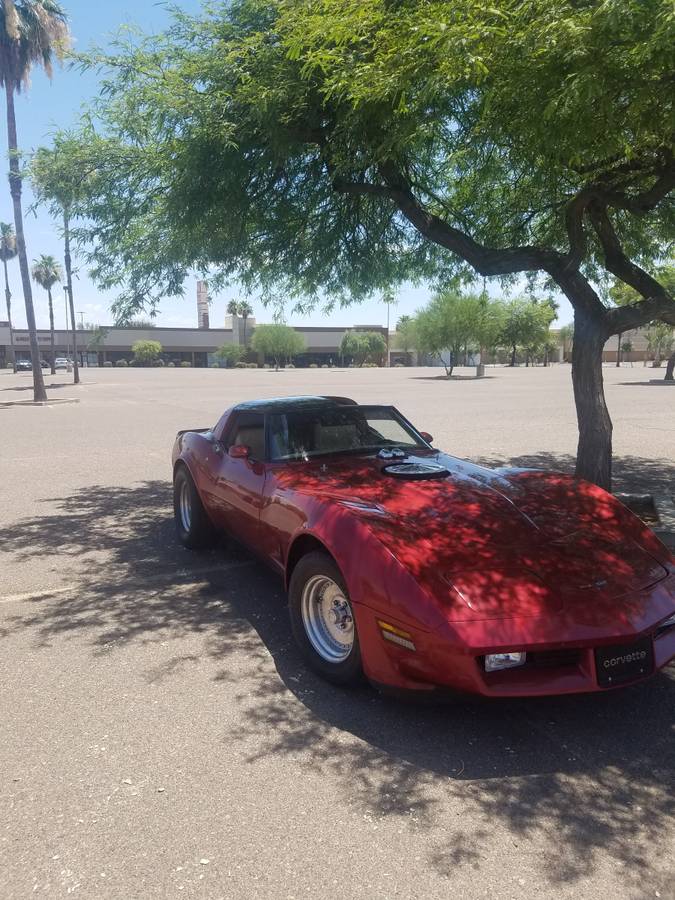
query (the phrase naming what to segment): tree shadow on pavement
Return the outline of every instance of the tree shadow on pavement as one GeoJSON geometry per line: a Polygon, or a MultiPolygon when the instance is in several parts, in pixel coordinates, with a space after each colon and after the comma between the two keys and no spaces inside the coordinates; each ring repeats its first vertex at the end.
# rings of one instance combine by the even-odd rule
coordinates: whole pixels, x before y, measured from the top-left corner
{"type": "MultiPolygon", "coordinates": [[[[156,481],[123,488],[93,486],[51,501],[47,514],[21,520],[0,533],[0,546],[10,561],[26,565],[52,553],[78,567],[74,587],[22,603],[19,613],[3,618],[5,633],[23,630],[41,647],[63,638],[89,644],[94,655],[113,653],[124,644],[162,641],[188,634],[203,636],[203,654],[215,662],[216,681],[236,685],[239,710],[235,730],[225,736],[230,752],[242,752],[253,766],[270,757],[285,757],[332,781],[347,803],[373,819],[400,822],[400,827],[428,834],[428,863],[449,877],[458,865],[479,867],[494,838],[494,826],[507,829],[514,843],[530,842],[537,872],[551,884],[572,883],[593,873],[602,860],[624,868],[636,891],[654,858],[669,856],[669,818],[675,810],[669,787],[675,780],[675,761],[672,750],[675,703],[675,674],[672,668],[643,686],[600,695],[520,701],[423,706],[384,698],[367,686],[346,692],[324,683],[304,667],[290,635],[282,587],[276,578],[243,551],[229,545],[199,556],[179,548],[174,537],[168,482],[156,481]],[[246,675],[235,675],[234,659],[246,658],[246,675]]],[[[144,673],[149,681],[177,678],[196,656],[182,653],[144,673]]],[[[631,459],[622,462],[627,474],[638,469],[653,485],[659,465],[631,459]]],[[[542,454],[526,458],[529,464],[551,458],[542,454]]]]}
{"type": "MultiPolygon", "coordinates": [[[[613,457],[613,490],[619,492],[624,491],[634,493],[648,493],[658,496],[672,495],[675,490],[675,460],[664,458],[647,458],[626,455],[613,457]]],[[[574,474],[575,458],[569,454],[560,454],[545,452],[540,452],[516,457],[474,457],[472,461],[488,467],[509,466],[543,469],[574,474]]]]}

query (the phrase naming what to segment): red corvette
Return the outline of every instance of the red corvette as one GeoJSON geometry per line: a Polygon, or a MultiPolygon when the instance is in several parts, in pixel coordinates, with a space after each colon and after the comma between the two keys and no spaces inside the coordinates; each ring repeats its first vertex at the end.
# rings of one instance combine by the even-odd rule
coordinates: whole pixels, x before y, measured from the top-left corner
{"type": "Polygon", "coordinates": [[[359,405],[344,398],[311,396],[246,402],[227,410],[213,429],[178,432],[173,452],[175,520],[179,538],[187,548],[204,547],[224,531],[246,545],[282,575],[288,590],[292,631],[309,665],[331,681],[347,685],[365,676],[376,685],[425,692],[442,689],[490,696],[543,695],[605,690],[647,679],[675,657],[675,559],[638,518],[604,490],[568,476],[533,470],[482,468],[433,449],[430,436],[417,430],[393,406],[359,405]]]}

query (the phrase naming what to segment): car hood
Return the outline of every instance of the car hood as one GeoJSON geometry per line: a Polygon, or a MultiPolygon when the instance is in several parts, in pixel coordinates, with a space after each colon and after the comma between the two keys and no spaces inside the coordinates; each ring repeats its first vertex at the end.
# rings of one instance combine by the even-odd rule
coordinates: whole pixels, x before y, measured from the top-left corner
{"type": "Polygon", "coordinates": [[[435,462],[447,468],[448,476],[419,481],[387,475],[388,462],[371,457],[348,458],[300,468],[291,479],[294,489],[311,493],[325,503],[337,503],[368,524],[369,529],[439,607],[445,620],[456,621],[534,616],[566,611],[577,621],[592,623],[618,609],[617,602],[622,598],[628,614],[636,593],[669,574],[658,554],[664,550],[643,524],[612,496],[593,485],[560,474],[526,470],[489,470],[440,453],[407,458],[412,462],[435,462]]]}

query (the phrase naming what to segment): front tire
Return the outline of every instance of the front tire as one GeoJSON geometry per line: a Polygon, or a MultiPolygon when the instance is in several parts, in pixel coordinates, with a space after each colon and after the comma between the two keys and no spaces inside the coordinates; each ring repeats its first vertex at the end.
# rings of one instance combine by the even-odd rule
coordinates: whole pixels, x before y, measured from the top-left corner
{"type": "Polygon", "coordinates": [[[216,543],[217,533],[207,514],[192,478],[187,468],[182,465],[176,471],[174,478],[174,516],[177,536],[181,543],[189,549],[197,550],[211,547],[216,543]]]}
{"type": "Polygon", "coordinates": [[[363,679],[361,655],[354,612],[342,574],[332,557],[323,552],[313,552],[301,558],[292,573],[289,588],[289,607],[292,631],[296,641],[309,667],[332,683],[347,686],[355,685],[363,679]]]}

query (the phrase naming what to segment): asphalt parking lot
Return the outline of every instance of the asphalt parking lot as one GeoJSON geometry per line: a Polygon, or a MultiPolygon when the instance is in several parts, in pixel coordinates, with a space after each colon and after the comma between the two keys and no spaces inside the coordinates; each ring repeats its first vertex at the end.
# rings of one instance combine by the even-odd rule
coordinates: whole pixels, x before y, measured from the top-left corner
{"type": "MultiPolygon", "coordinates": [[[[446,381],[434,370],[82,370],[83,385],[74,388],[65,372],[47,378],[51,396],[80,402],[47,407],[3,406],[1,402],[29,397],[30,376],[0,372],[0,500],[0,897],[57,896],[109,897],[338,898],[519,898],[674,898],[675,666],[640,688],[600,696],[492,704],[464,702],[442,707],[413,706],[384,698],[367,688],[344,693],[305,671],[290,637],[282,589],[275,578],[234,545],[196,556],[178,546],[172,533],[170,449],[176,429],[211,425],[232,402],[259,396],[326,393],[395,404],[444,449],[473,459],[570,468],[576,440],[569,366],[489,370],[489,379],[446,381]]],[[[608,401],[614,419],[617,487],[662,494],[675,488],[675,389],[646,383],[655,373],[637,366],[605,369],[608,401]]]]}

